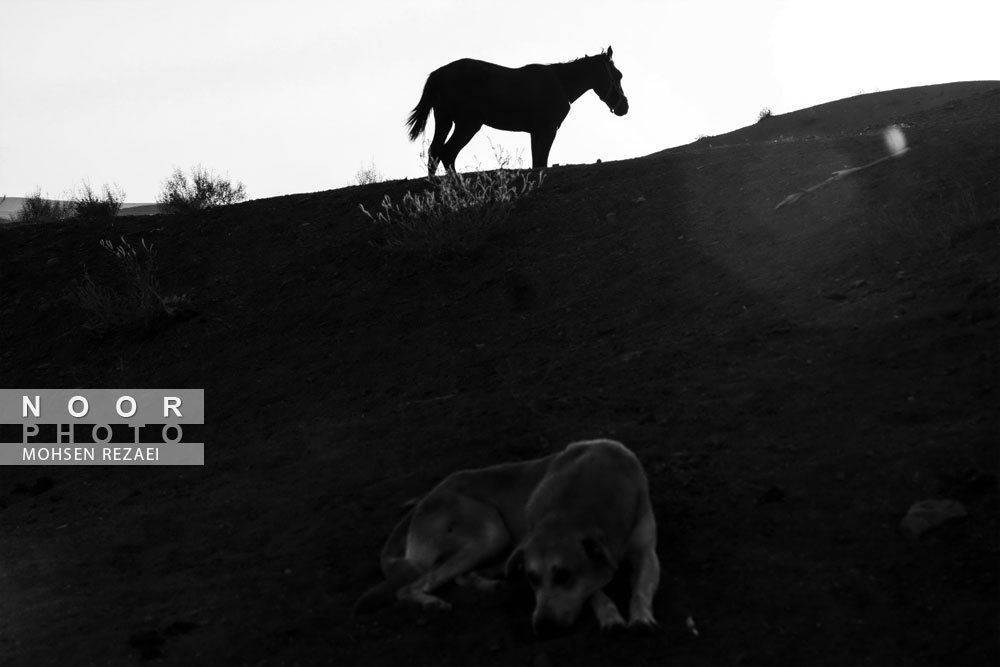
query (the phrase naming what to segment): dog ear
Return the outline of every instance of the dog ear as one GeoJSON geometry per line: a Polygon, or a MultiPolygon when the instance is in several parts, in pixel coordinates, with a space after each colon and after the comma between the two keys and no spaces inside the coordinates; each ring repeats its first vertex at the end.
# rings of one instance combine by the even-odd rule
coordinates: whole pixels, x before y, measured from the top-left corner
{"type": "Polygon", "coordinates": [[[617,570],[617,564],[616,560],[601,540],[595,537],[585,537],[582,542],[584,552],[594,563],[600,567],[606,567],[613,571],[617,570]]]}
{"type": "Polygon", "coordinates": [[[506,562],[505,569],[505,576],[510,579],[513,575],[523,573],[524,569],[524,554],[523,550],[520,546],[515,549],[506,562]]]}

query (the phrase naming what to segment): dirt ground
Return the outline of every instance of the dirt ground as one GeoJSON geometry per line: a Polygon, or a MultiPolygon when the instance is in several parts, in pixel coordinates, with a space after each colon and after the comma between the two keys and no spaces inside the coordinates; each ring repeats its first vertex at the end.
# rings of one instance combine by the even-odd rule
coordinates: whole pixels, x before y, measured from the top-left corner
{"type": "Polygon", "coordinates": [[[357,209],[426,185],[419,179],[262,200],[190,216],[128,217],[106,222],[0,227],[0,385],[7,387],[184,387],[205,388],[204,467],[8,467],[0,469],[0,665],[88,664],[825,665],[994,665],[998,659],[998,413],[1000,209],[1000,82],[886,91],[772,118],[739,131],[631,161],[551,168],[541,189],[519,204],[508,227],[471,256],[439,262],[378,249],[371,224],[357,209]],[[533,602],[517,580],[502,595],[448,590],[455,612],[429,615],[401,603],[370,616],[351,618],[356,597],[380,579],[377,553],[405,504],[455,469],[545,455],[576,439],[616,437],[638,453],[650,477],[664,577],[657,603],[658,632],[601,634],[589,616],[569,636],[536,640],[527,624],[533,602]],[[82,329],[86,313],[66,296],[85,266],[96,281],[113,281],[116,268],[98,242],[123,237],[156,245],[162,294],[187,294],[197,313],[157,329],[96,338],[82,329]],[[938,497],[960,501],[968,514],[912,539],[899,523],[914,502],[938,497]],[[879,131],[891,122],[902,125],[912,150],[775,209],[786,196],[886,154],[879,131]],[[687,613],[699,624],[697,639],[682,627],[687,613]]]}

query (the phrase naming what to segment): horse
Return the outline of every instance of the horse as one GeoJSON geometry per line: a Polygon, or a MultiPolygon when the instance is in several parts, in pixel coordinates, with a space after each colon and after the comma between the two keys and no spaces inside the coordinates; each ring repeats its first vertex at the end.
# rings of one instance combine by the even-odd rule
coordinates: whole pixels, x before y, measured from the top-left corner
{"type": "Polygon", "coordinates": [[[615,116],[624,116],[628,111],[628,101],[621,87],[622,74],[612,62],[613,51],[610,47],[597,56],[587,56],[565,63],[527,65],[516,69],[472,59],[457,60],[432,72],[426,80],[420,100],[408,117],[409,139],[414,142],[424,131],[430,111],[434,110],[435,132],[428,153],[428,174],[433,177],[440,162],[449,170],[454,170],[457,156],[484,124],[500,130],[527,132],[531,135],[532,168],[547,168],[549,153],[557,131],[568,114],[572,103],[589,90],[593,90],[615,116]],[[448,138],[454,124],[454,132],[448,138]]]}

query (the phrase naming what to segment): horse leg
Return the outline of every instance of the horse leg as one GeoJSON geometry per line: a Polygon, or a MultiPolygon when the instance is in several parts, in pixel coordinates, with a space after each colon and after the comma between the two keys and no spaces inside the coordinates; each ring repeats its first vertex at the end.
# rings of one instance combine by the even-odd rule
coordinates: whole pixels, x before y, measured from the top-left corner
{"type": "Polygon", "coordinates": [[[451,131],[453,124],[453,120],[435,108],[435,129],[434,136],[428,150],[428,173],[429,177],[434,176],[437,170],[438,164],[441,160],[448,135],[451,131]]]}
{"type": "Polygon", "coordinates": [[[442,160],[446,169],[455,171],[455,161],[459,152],[469,143],[473,137],[482,127],[482,123],[472,123],[456,122],[455,131],[444,147],[442,155],[442,160]]]}
{"type": "Polygon", "coordinates": [[[547,128],[543,130],[538,130],[531,132],[532,167],[536,169],[542,169],[547,167],[548,156],[556,134],[556,128],[547,128]]]}

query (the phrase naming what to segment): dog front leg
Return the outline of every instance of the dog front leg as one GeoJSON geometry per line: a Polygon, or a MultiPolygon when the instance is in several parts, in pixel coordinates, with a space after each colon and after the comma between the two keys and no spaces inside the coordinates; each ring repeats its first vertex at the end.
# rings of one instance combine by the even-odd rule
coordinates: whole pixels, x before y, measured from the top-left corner
{"type": "Polygon", "coordinates": [[[614,603],[601,589],[592,594],[589,600],[590,605],[602,629],[607,629],[624,626],[625,621],[614,603]]]}
{"type": "Polygon", "coordinates": [[[503,589],[503,582],[496,579],[485,576],[476,571],[472,571],[458,576],[455,579],[456,583],[462,586],[470,587],[478,591],[486,593],[493,593],[503,589]]]}
{"type": "Polygon", "coordinates": [[[652,603],[660,579],[660,566],[658,558],[652,546],[648,546],[641,551],[633,563],[632,578],[632,593],[630,603],[630,616],[629,625],[633,626],[638,625],[655,626],[656,622],[652,610],[652,603]]]}

